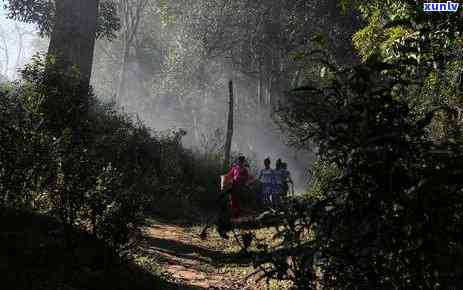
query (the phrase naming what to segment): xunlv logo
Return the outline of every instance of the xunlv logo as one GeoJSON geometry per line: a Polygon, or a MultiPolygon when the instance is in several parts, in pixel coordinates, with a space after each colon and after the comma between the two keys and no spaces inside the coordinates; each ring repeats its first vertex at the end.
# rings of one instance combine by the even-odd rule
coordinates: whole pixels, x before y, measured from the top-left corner
{"type": "Polygon", "coordinates": [[[455,3],[451,1],[449,1],[445,3],[424,3],[424,11],[431,12],[455,12],[457,11],[459,7],[459,3],[455,3]]]}

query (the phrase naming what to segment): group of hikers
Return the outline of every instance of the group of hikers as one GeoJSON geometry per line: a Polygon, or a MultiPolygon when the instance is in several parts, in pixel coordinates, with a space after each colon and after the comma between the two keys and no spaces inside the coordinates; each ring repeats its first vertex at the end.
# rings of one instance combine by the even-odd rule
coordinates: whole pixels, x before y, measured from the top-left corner
{"type": "Polygon", "coordinates": [[[258,177],[258,180],[261,184],[261,190],[259,193],[259,199],[263,205],[270,205],[273,207],[278,207],[282,199],[287,196],[290,190],[290,185],[293,186],[293,182],[291,178],[291,175],[287,168],[287,164],[278,159],[276,162],[275,170],[271,168],[271,161],[269,157],[264,160],[264,169],[261,170],[258,177]]]}
{"type": "Polygon", "coordinates": [[[221,236],[225,237],[230,225],[230,219],[239,217],[242,213],[243,206],[242,205],[243,201],[247,203],[254,199],[256,205],[261,208],[271,207],[272,208],[278,208],[281,204],[282,200],[287,196],[291,189],[293,190],[294,184],[291,178],[291,174],[287,168],[287,164],[280,159],[276,160],[275,168],[271,168],[271,161],[269,157],[264,160],[264,168],[260,170],[257,179],[250,171],[249,164],[244,156],[240,156],[235,164],[231,168],[227,174],[222,177],[222,185],[223,193],[221,197],[221,204],[218,229],[221,236]]]}

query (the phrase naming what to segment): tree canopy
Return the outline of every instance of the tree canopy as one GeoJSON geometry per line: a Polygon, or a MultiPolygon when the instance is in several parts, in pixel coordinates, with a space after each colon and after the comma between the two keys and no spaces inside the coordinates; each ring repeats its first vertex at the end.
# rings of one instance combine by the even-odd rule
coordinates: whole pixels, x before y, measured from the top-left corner
{"type": "MultiPolygon", "coordinates": [[[[8,17],[15,20],[28,23],[33,23],[37,25],[42,35],[50,35],[53,29],[56,17],[56,1],[40,0],[3,0],[5,7],[9,12],[8,17]]],[[[119,30],[120,24],[116,11],[116,2],[109,0],[103,0],[101,1],[97,1],[99,4],[99,12],[96,36],[111,39],[115,37],[115,31],[119,30]]]]}

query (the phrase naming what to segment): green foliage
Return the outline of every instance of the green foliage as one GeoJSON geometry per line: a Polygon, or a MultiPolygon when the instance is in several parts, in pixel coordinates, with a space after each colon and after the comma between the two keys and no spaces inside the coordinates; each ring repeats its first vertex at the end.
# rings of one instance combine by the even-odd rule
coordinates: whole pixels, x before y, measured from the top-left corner
{"type": "Polygon", "coordinates": [[[167,217],[176,218],[185,217],[192,218],[197,218],[201,212],[210,211],[216,211],[219,186],[219,177],[222,173],[222,152],[221,147],[209,147],[204,151],[184,149],[179,142],[181,137],[187,132],[181,130],[179,131],[173,131],[160,137],[162,145],[161,163],[163,183],[162,183],[159,202],[162,206],[153,208],[159,213],[167,217]]]}
{"type": "Polygon", "coordinates": [[[284,240],[275,248],[263,252],[258,264],[268,277],[274,279],[290,279],[298,289],[456,289],[461,283],[463,267],[461,262],[463,245],[459,238],[463,222],[461,218],[463,201],[462,183],[463,145],[461,110],[461,37],[458,31],[461,27],[458,13],[438,16],[422,13],[413,1],[358,1],[370,24],[354,35],[354,41],[363,57],[365,63],[345,70],[329,64],[330,74],[316,84],[296,89],[289,100],[289,104],[280,111],[280,116],[295,143],[317,146],[319,157],[312,189],[314,199],[296,204],[285,214],[286,222],[279,236],[284,240]]]}
{"type": "MultiPolygon", "coordinates": [[[[9,11],[8,18],[27,23],[36,23],[42,36],[51,34],[54,24],[55,10],[54,1],[44,0],[3,0],[5,8],[9,11]]],[[[113,1],[107,0],[102,0],[99,5],[99,14],[97,26],[97,37],[101,38],[114,39],[115,37],[115,32],[120,29],[120,22],[117,16],[115,4],[113,1]]]]}
{"type": "Polygon", "coordinates": [[[80,89],[78,79],[71,78],[65,83],[57,71],[51,70],[44,76],[46,64],[36,59],[34,63],[27,66],[23,73],[23,80],[13,86],[14,90],[10,92],[3,92],[1,120],[2,124],[0,153],[1,175],[1,200],[3,206],[26,207],[54,212],[66,225],[88,228],[97,236],[105,240],[115,248],[120,248],[128,243],[133,232],[140,225],[142,212],[155,193],[158,183],[156,166],[159,162],[159,142],[143,124],[133,122],[126,116],[118,114],[110,107],[98,103],[92,95],[80,89]]]}
{"type": "Polygon", "coordinates": [[[120,20],[117,14],[117,10],[116,3],[111,0],[100,1],[99,8],[99,13],[97,23],[97,33],[96,38],[105,38],[111,40],[116,38],[116,32],[120,30],[121,26],[120,20]]]}
{"type": "Polygon", "coordinates": [[[162,23],[165,25],[169,25],[175,23],[176,19],[176,15],[169,6],[169,2],[165,0],[160,0],[158,6],[159,4],[159,9],[161,17],[162,23]]]}
{"type": "Polygon", "coordinates": [[[37,187],[42,187],[44,180],[42,175],[47,163],[40,164],[40,162],[48,158],[47,149],[51,141],[49,137],[43,134],[37,129],[37,125],[42,121],[34,112],[37,106],[37,103],[21,96],[19,90],[14,90],[14,85],[9,88],[5,88],[0,92],[2,99],[0,106],[1,110],[0,121],[2,125],[0,131],[0,189],[0,206],[7,204],[19,206],[32,201],[27,193],[37,187]]]}
{"type": "Polygon", "coordinates": [[[9,11],[8,17],[12,19],[27,23],[33,23],[37,24],[39,28],[42,35],[49,35],[53,28],[54,9],[55,10],[54,4],[52,1],[42,0],[3,0],[5,8],[9,11]]]}
{"type": "MultiPolygon", "coordinates": [[[[406,89],[408,93],[406,97],[417,114],[430,110],[435,106],[446,105],[457,111],[461,109],[461,98],[458,92],[461,87],[461,55],[463,51],[461,12],[441,14],[423,12],[422,4],[416,1],[356,1],[369,24],[353,36],[354,43],[365,62],[374,55],[392,66],[386,71],[396,78],[413,80],[413,84],[408,85],[406,89]],[[369,32],[374,31],[374,37],[370,37],[369,32]]],[[[431,129],[436,138],[446,136],[451,129],[454,118],[447,116],[441,116],[431,125],[431,129]]]]}
{"type": "Polygon", "coordinates": [[[0,206],[5,207],[23,207],[52,213],[66,225],[86,229],[115,249],[122,251],[130,245],[141,224],[146,210],[161,211],[167,210],[178,217],[191,215],[197,208],[214,209],[221,161],[214,149],[202,154],[183,149],[181,141],[186,132],[182,130],[161,134],[152,131],[140,121],[117,111],[112,104],[104,104],[97,100],[92,93],[81,89],[78,77],[67,77],[65,82],[58,70],[51,69],[54,65],[53,60],[43,61],[36,56],[33,62],[24,69],[22,80],[2,90],[0,150],[0,206]]]}
{"type": "Polygon", "coordinates": [[[271,278],[289,277],[300,289],[315,289],[317,280],[326,289],[430,289],[438,287],[450,289],[462,284],[460,279],[463,269],[461,251],[463,246],[459,238],[463,224],[461,217],[463,202],[462,182],[463,142],[461,127],[454,134],[452,140],[435,140],[427,128],[440,111],[446,112],[452,109],[445,105],[426,112],[424,116],[416,115],[404,98],[396,98],[394,88],[398,83],[380,74],[386,66],[382,63],[371,63],[338,72],[328,86],[300,88],[293,98],[290,106],[281,112],[290,132],[302,142],[309,137],[319,146],[320,163],[323,171],[333,172],[318,176],[322,186],[315,187],[323,197],[304,205],[298,205],[287,214],[287,223],[281,235],[286,239],[272,255],[273,260],[265,260],[271,278]],[[286,268],[276,261],[286,261],[286,268]],[[337,168],[334,172],[325,166],[337,168]]]}
{"type": "Polygon", "coordinates": [[[310,190],[307,195],[314,198],[322,198],[327,191],[329,190],[330,182],[336,177],[340,174],[340,172],[335,164],[327,162],[329,161],[318,160],[314,166],[314,170],[311,175],[312,177],[312,181],[310,186],[310,190]]]}

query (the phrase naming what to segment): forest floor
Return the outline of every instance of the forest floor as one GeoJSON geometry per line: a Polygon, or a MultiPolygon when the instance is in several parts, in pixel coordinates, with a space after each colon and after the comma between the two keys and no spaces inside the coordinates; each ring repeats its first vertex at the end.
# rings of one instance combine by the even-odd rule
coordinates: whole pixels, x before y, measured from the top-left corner
{"type": "MultiPolygon", "coordinates": [[[[195,290],[214,289],[218,290],[287,289],[289,285],[279,282],[266,283],[265,279],[259,281],[259,275],[252,275],[255,271],[250,258],[243,254],[233,235],[227,240],[220,238],[215,229],[210,229],[206,241],[200,238],[202,226],[169,220],[149,219],[144,229],[140,245],[131,251],[131,260],[120,259],[106,244],[83,231],[77,230],[72,231],[74,245],[71,249],[64,246],[63,234],[61,225],[55,218],[31,212],[14,210],[0,211],[0,271],[4,276],[1,283],[8,289],[63,289],[82,290],[113,289],[124,290],[128,289],[147,290],[195,290]]],[[[266,228],[253,231],[258,239],[271,242],[274,231],[266,228]]],[[[249,250],[258,251],[254,243],[249,250]]]]}
{"type": "Polygon", "coordinates": [[[70,233],[73,245],[69,248],[65,246],[64,234],[61,223],[53,217],[23,210],[4,208],[0,212],[0,268],[2,289],[28,290],[33,289],[39,290],[44,289],[93,290],[111,289],[124,290],[134,289],[141,290],[174,290],[185,289],[182,285],[166,278],[159,267],[148,268],[143,265],[122,259],[110,248],[103,242],[96,239],[84,231],[72,229],[70,233]]]}
{"type": "MultiPolygon", "coordinates": [[[[251,275],[255,271],[252,265],[252,261],[240,252],[240,248],[232,234],[228,240],[221,239],[214,229],[210,229],[206,240],[200,239],[201,226],[191,226],[170,221],[150,220],[150,225],[145,228],[143,241],[140,247],[139,259],[149,259],[155,262],[168,278],[177,285],[184,285],[183,289],[238,289],[242,290],[261,289],[285,289],[288,285],[271,283],[267,284],[264,280],[258,281],[258,275],[251,275]]],[[[257,236],[268,237],[269,233],[269,229],[257,231],[257,236]]]]}

